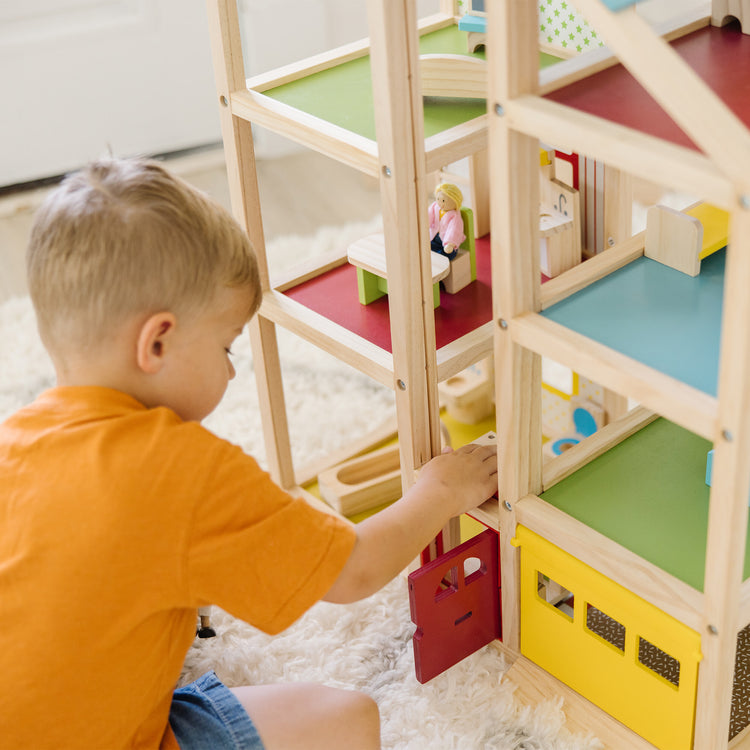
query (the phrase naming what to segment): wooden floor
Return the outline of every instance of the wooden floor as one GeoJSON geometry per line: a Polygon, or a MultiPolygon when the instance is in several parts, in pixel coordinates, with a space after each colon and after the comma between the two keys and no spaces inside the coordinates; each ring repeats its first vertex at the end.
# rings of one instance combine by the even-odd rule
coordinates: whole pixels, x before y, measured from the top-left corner
{"type": "MultiPolygon", "coordinates": [[[[368,221],[381,213],[377,181],[315,152],[305,151],[274,159],[258,160],[257,166],[266,241],[288,234],[310,235],[323,226],[336,226],[351,222],[368,221]]],[[[13,296],[24,295],[27,291],[24,266],[24,255],[34,212],[48,192],[48,188],[22,191],[0,198],[0,303],[13,296]]],[[[229,208],[229,195],[222,148],[217,148],[167,160],[170,168],[229,208]]]]}

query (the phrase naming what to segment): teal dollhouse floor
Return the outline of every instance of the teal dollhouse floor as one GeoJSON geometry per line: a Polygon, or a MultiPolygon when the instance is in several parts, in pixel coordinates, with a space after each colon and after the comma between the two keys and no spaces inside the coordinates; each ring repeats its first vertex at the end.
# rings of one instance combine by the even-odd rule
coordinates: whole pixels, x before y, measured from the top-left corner
{"type": "Polygon", "coordinates": [[[703,260],[700,275],[691,277],[644,256],[542,312],[544,316],[711,395],[716,395],[724,276],[726,250],[722,249],[703,260]]]}

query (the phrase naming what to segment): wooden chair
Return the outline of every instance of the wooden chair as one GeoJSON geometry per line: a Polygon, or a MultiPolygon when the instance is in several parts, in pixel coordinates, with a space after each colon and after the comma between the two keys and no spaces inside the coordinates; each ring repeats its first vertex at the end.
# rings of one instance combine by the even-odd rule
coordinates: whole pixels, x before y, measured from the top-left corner
{"type": "Polygon", "coordinates": [[[460,246],[458,254],[450,264],[449,274],[443,279],[443,285],[446,292],[450,294],[455,294],[477,278],[475,235],[473,215],[472,209],[462,206],[461,211],[466,239],[460,246]]]}

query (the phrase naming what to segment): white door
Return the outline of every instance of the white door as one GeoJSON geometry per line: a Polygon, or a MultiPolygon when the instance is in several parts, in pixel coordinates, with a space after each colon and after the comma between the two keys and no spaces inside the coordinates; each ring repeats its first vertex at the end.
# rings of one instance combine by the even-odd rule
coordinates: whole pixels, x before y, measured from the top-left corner
{"type": "Polygon", "coordinates": [[[0,0],[0,187],[60,174],[107,153],[123,156],[169,152],[221,140],[204,0],[0,0]]]}

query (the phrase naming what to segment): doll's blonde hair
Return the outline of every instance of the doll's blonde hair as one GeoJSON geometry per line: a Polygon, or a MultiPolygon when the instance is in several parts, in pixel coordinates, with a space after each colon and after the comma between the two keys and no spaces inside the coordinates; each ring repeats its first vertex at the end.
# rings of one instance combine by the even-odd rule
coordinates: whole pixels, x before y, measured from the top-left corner
{"type": "Polygon", "coordinates": [[[27,252],[27,268],[29,287],[42,339],[48,349],[89,346],[111,334],[113,328],[135,314],[150,314],[165,310],[180,314],[194,314],[209,305],[222,286],[248,288],[248,319],[257,311],[261,295],[256,257],[246,233],[225,209],[156,162],[143,159],[109,159],[96,162],[69,176],[49,195],[36,215],[27,252]]]}
{"type": "Polygon", "coordinates": [[[447,195],[456,205],[456,209],[460,209],[462,205],[463,197],[461,190],[454,184],[450,183],[442,183],[435,188],[435,196],[441,192],[447,195]]]}

